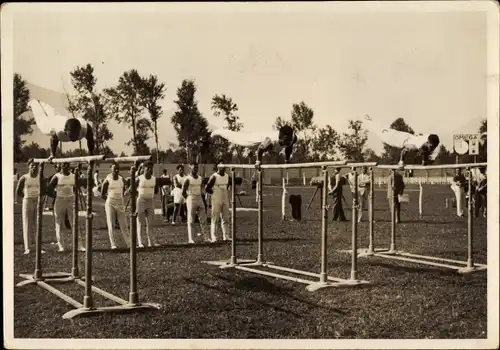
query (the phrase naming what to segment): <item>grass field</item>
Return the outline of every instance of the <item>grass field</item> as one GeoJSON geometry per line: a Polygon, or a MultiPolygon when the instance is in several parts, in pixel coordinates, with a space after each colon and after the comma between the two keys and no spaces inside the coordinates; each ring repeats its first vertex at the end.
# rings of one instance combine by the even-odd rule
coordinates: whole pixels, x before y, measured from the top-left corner
{"type": "MultiPolygon", "coordinates": [[[[61,316],[71,309],[69,305],[43,289],[31,285],[15,289],[14,328],[16,338],[323,338],[487,338],[487,284],[486,271],[465,276],[443,269],[374,258],[358,260],[358,277],[373,282],[369,287],[325,289],[312,293],[306,291],[305,285],[228,269],[222,270],[201,261],[230,258],[230,243],[219,243],[188,246],[185,226],[172,226],[163,223],[159,215],[154,229],[159,236],[162,248],[138,251],[138,286],[141,301],[162,304],[161,310],[142,314],[106,315],[64,321],[61,316]]],[[[459,219],[454,214],[454,209],[444,207],[445,197],[451,197],[452,193],[448,186],[428,186],[424,201],[426,216],[418,218],[418,192],[409,188],[411,201],[402,205],[402,223],[398,225],[398,248],[411,252],[460,260],[467,259],[467,218],[459,219]]],[[[319,196],[309,211],[304,210],[315,189],[310,188],[290,189],[291,194],[303,194],[303,222],[297,223],[280,220],[281,197],[279,188],[266,188],[264,220],[265,258],[279,265],[316,272],[320,269],[320,231],[319,196]]],[[[94,285],[128,300],[129,276],[127,251],[110,252],[102,202],[97,201],[96,209],[100,214],[94,221],[94,285]]],[[[350,272],[350,255],[336,251],[351,248],[351,222],[329,222],[329,275],[348,279],[350,272]]],[[[45,272],[71,271],[71,252],[59,253],[50,242],[55,240],[52,217],[44,215],[44,248],[47,252],[42,259],[45,272]]],[[[257,212],[238,212],[238,258],[256,258],[257,212]]],[[[384,187],[376,190],[375,205],[376,247],[388,247],[390,239],[390,216],[384,187]]],[[[20,205],[15,205],[15,283],[20,282],[19,273],[33,273],[35,255],[23,256],[20,205]]],[[[476,262],[486,263],[487,241],[486,219],[480,218],[474,222],[475,238],[474,247],[476,262]]],[[[78,285],[65,284],[56,286],[82,303],[84,289],[78,285]]],[[[359,223],[359,248],[368,245],[368,222],[359,223]]],[[[255,195],[242,197],[245,206],[255,206],[255,195]]],[[[111,304],[95,294],[96,306],[111,304]]],[[[84,272],[84,256],[80,256],[80,269],[84,272]]],[[[85,222],[81,218],[80,231],[84,232],[85,222]]],[[[348,208],[346,214],[350,220],[351,212],[348,208]]]]}

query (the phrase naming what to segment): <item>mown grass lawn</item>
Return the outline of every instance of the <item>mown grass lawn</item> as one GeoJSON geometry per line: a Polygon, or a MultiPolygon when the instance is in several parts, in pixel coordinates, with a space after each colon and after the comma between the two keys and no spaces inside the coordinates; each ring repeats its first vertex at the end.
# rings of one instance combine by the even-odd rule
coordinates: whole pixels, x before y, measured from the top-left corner
{"type": "MultiPolygon", "coordinates": [[[[230,269],[222,270],[201,261],[230,258],[230,243],[222,243],[187,246],[186,226],[173,226],[163,223],[159,215],[154,229],[163,247],[138,252],[138,284],[140,301],[162,304],[161,310],[147,313],[122,315],[110,314],[64,321],[61,316],[72,308],[50,293],[33,285],[15,289],[15,338],[333,338],[487,338],[487,280],[485,271],[465,276],[443,269],[376,258],[358,260],[358,276],[373,283],[365,288],[328,288],[313,293],[306,291],[305,285],[230,269]]],[[[418,218],[418,193],[410,187],[410,203],[403,203],[402,223],[398,225],[398,248],[410,252],[462,260],[467,259],[467,218],[457,219],[453,209],[444,207],[445,197],[453,196],[448,186],[426,186],[425,203],[426,216],[418,218]]],[[[309,211],[304,212],[314,188],[292,188],[289,192],[303,195],[303,221],[299,223],[280,221],[281,196],[278,188],[266,188],[264,220],[265,258],[279,265],[316,272],[320,269],[320,231],[319,196],[309,211]]],[[[96,209],[100,214],[94,221],[94,285],[128,300],[129,276],[128,252],[110,252],[102,202],[96,201],[96,209]]],[[[351,248],[351,222],[328,222],[329,250],[328,268],[330,276],[350,278],[350,255],[336,251],[351,248]]],[[[55,240],[52,217],[44,215],[44,247],[43,264],[45,272],[71,271],[71,252],[59,253],[49,242],[55,240]]],[[[256,258],[257,250],[256,236],[257,212],[238,212],[238,258],[256,258]]],[[[384,188],[376,190],[376,247],[388,247],[390,240],[390,216],[384,188]]],[[[15,283],[20,282],[19,273],[33,273],[35,255],[23,256],[20,206],[15,206],[15,283]]],[[[475,237],[474,249],[476,262],[486,263],[487,243],[486,219],[480,218],[474,223],[475,237]]],[[[71,284],[57,284],[58,288],[82,303],[83,287],[71,284]]],[[[368,245],[368,222],[359,224],[359,248],[368,245]]],[[[245,206],[255,206],[255,196],[242,197],[245,206]]],[[[96,306],[113,304],[95,294],[96,306]]],[[[80,270],[84,272],[84,255],[80,259],[80,270]]],[[[80,229],[84,233],[85,222],[81,218],[80,229]]],[[[351,213],[348,208],[346,214],[350,220],[351,213]]]]}

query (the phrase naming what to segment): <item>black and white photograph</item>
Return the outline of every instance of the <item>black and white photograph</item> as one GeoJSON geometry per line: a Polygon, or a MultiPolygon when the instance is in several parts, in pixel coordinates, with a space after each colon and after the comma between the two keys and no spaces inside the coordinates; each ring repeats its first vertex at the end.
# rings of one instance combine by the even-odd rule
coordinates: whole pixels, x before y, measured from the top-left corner
{"type": "Polygon", "coordinates": [[[350,349],[494,349],[499,347],[499,122],[500,10],[495,1],[374,1],[310,2],[6,3],[1,8],[4,347],[8,349],[350,349]]]}

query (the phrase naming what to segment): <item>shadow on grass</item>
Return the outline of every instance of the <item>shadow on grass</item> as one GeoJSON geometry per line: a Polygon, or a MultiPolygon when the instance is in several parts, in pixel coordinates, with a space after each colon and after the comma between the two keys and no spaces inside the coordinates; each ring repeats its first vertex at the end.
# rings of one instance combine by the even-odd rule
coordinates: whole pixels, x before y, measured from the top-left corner
{"type": "MultiPolygon", "coordinates": [[[[222,241],[213,243],[207,242],[202,242],[193,244],[185,243],[180,243],[163,244],[156,247],[152,247],[136,248],[136,252],[148,252],[161,251],[165,249],[194,249],[202,247],[217,247],[230,246],[231,242],[229,241],[222,241]]],[[[105,248],[94,248],[93,251],[98,252],[123,253],[131,251],[129,248],[119,248],[115,249],[105,248]]],[[[238,245],[241,241],[237,241],[238,245]]],[[[244,242],[242,245],[246,245],[244,242]]]]}
{"type": "MultiPolygon", "coordinates": [[[[400,221],[397,225],[408,224],[418,224],[437,225],[445,225],[461,223],[462,222],[456,221],[431,221],[423,219],[413,219],[411,220],[404,220],[400,221]]],[[[391,223],[391,219],[376,219],[375,222],[382,223],[391,223]]]]}
{"type": "Polygon", "coordinates": [[[435,275],[451,277],[449,276],[462,276],[455,270],[450,270],[442,269],[435,267],[414,267],[404,266],[379,262],[372,262],[374,261],[368,263],[368,265],[380,267],[402,272],[415,273],[421,274],[426,273],[430,273],[435,275]]]}
{"type": "MultiPolygon", "coordinates": [[[[264,241],[269,242],[283,242],[302,241],[311,241],[310,239],[294,238],[266,238],[268,237],[264,238],[264,241]]],[[[258,242],[258,239],[250,238],[246,239],[239,239],[238,238],[237,243],[253,243],[258,242]]]]}
{"type": "Polygon", "coordinates": [[[318,305],[302,299],[298,298],[291,294],[289,289],[270,283],[269,281],[261,277],[251,277],[237,280],[233,278],[220,276],[216,276],[217,278],[233,284],[234,287],[241,290],[256,292],[263,292],[274,295],[280,297],[287,297],[291,299],[305,304],[314,308],[325,309],[333,312],[338,316],[345,316],[346,313],[338,309],[325,306],[318,305]]]}
{"type": "MultiPolygon", "coordinates": [[[[184,278],[185,281],[205,288],[213,290],[232,296],[239,298],[243,297],[237,293],[230,292],[225,289],[213,286],[207,284],[190,278],[184,278]]],[[[268,307],[276,311],[285,313],[293,316],[297,318],[302,318],[302,315],[289,310],[284,309],[256,299],[249,297],[244,297],[247,299],[255,303],[263,306],[268,307]]]]}

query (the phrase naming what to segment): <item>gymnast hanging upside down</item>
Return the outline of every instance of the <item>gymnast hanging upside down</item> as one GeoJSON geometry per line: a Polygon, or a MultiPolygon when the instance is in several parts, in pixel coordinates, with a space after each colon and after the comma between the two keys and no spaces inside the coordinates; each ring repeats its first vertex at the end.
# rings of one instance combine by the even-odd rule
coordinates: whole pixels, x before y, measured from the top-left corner
{"type": "Polygon", "coordinates": [[[285,125],[277,131],[259,132],[250,132],[232,131],[227,129],[221,128],[214,130],[211,134],[211,136],[219,136],[236,145],[252,148],[256,147],[258,152],[257,157],[257,162],[261,162],[263,153],[266,152],[271,151],[276,144],[284,148],[285,163],[289,163],[292,153],[294,144],[297,142],[297,137],[292,127],[285,125]]]}
{"type": "Polygon", "coordinates": [[[95,146],[94,141],[94,135],[93,130],[90,124],[82,118],[76,117],[68,117],[60,115],[49,105],[39,100],[31,100],[28,104],[33,113],[36,124],[40,131],[45,135],[50,136],[50,153],[49,160],[53,159],[56,155],[57,148],[60,142],[74,142],[79,141],[85,138],[87,142],[88,151],[89,155],[94,155],[95,146]]]}
{"type": "Polygon", "coordinates": [[[393,147],[400,148],[401,150],[399,165],[404,166],[405,162],[405,158],[408,151],[417,150],[422,157],[422,165],[428,165],[431,159],[431,155],[436,150],[440,143],[439,137],[435,134],[422,134],[416,135],[389,128],[382,127],[369,116],[366,114],[364,124],[368,130],[376,134],[381,139],[383,143],[393,147]]]}

